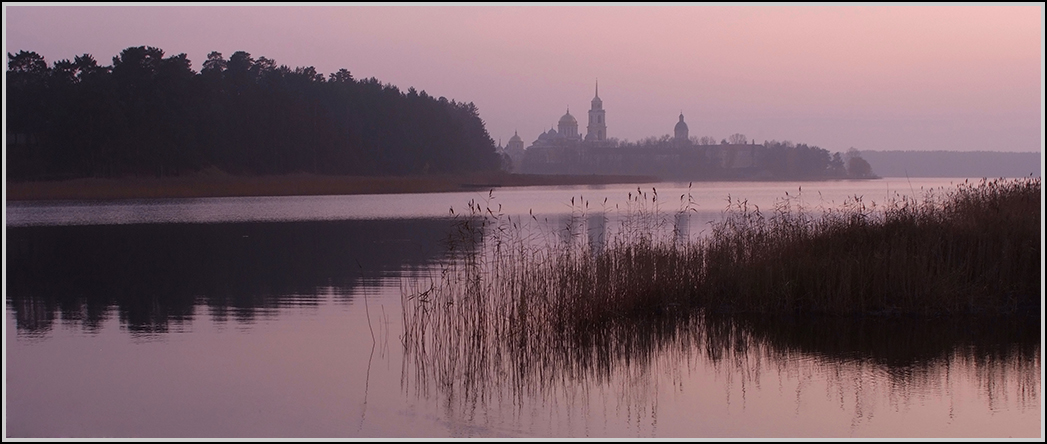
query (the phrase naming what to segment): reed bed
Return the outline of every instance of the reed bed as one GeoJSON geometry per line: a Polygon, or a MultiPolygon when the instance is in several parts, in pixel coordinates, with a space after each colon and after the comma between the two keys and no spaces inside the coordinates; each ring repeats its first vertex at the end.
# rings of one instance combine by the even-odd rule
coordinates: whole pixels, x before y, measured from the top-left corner
{"type": "Polygon", "coordinates": [[[960,184],[954,191],[927,194],[922,201],[903,195],[877,208],[866,205],[858,195],[839,208],[829,209],[820,217],[790,209],[788,203],[777,206],[769,218],[743,207],[714,228],[711,240],[694,248],[704,250],[703,275],[687,299],[693,303],[725,312],[786,313],[950,315],[1027,315],[1039,319],[1041,282],[1041,179],[1019,179],[960,184]]]}
{"type": "Polygon", "coordinates": [[[694,200],[685,194],[675,212],[663,212],[657,191],[631,193],[621,213],[619,229],[604,243],[574,243],[580,226],[570,221],[599,218],[606,208],[592,214],[585,199],[572,200],[572,214],[560,233],[544,230],[536,217],[518,219],[503,215],[490,194],[485,202],[470,201],[446,244],[451,255],[443,267],[425,279],[406,282],[403,289],[404,343],[418,381],[435,382],[438,389],[473,405],[501,392],[485,389],[493,380],[506,385],[517,400],[554,389],[553,381],[606,380],[616,371],[641,371],[660,353],[702,344],[710,357],[748,344],[749,334],[707,320],[720,315],[938,316],[1001,315],[1040,321],[1040,178],[963,183],[954,190],[928,194],[920,200],[903,196],[876,207],[855,196],[840,207],[813,213],[789,200],[780,201],[767,215],[745,202],[731,202],[708,236],[680,241],[680,215],[694,210],[694,200]]]}

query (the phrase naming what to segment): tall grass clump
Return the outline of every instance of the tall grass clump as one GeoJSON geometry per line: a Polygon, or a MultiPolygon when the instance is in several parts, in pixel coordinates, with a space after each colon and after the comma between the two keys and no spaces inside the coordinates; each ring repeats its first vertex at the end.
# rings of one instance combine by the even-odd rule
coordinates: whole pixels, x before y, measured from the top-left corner
{"type": "Polygon", "coordinates": [[[550,378],[608,378],[624,355],[639,369],[670,337],[678,335],[680,322],[688,322],[675,299],[700,270],[686,266],[701,259],[685,257],[702,251],[674,248],[671,233],[663,229],[669,221],[659,210],[656,189],[647,194],[639,190],[628,198],[620,232],[603,243],[578,243],[584,219],[595,225],[606,221],[605,211],[589,213],[589,203],[580,198],[572,203],[572,214],[552,231],[535,216],[519,219],[503,215],[492,203],[471,201],[446,242],[450,255],[444,267],[425,279],[408,283],[403,293],[406,354],[415,358],[416,380],[434,382],[439,388],[465,396],[487,397],[493,393],[479,385],[494,381],[509,383],[517,397],[547,389],[550,378]]]}

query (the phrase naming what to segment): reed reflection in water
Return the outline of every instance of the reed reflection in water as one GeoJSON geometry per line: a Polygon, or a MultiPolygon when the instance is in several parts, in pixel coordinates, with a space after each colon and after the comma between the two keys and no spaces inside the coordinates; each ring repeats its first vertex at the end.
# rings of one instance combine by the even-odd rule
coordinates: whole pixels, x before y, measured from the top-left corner
{"type": "MultiPolygon", "coordinates": [[[[607,218],[583,211],[560,218],[551,229],[547,221],[505,218],[490,211],[490,203],[469,202],[470,213],[460,220],[459,230],[447,242],[456,259],[424,279],[406,282],[403,290],[405,355],[403,372],[404,386],[419,397],[438,398],[449,416],[472,418],[505,408],[520,416],[537,406],[558,406],[567,412],[585,410],[597,397],[614,396],[631,421],[657,423],[659,397],[684,385],[691,374],[712,371],[726,379],[728,394],[739,388],[741,397],[727,401],[745,405],[747,392],[777,375],[779,384],[796,385],[795,409],[799,410],[810,380],[827,381],[827,392],[851,418],[852,428],[864,423],[877,414],[907,408],[929,398],[960,398],[965,387],[978,386],[976,396],[991,413],[999,410],[1038,411],[1040,403],[1040,351],[1038,322],[1023,318],[986,316],[910,317],[894,315],[860,316],[766,316],[727,314],[656,304],[636,306],[611,300],[615,289],[606,287],[608,307],[594,309],[571,295],[592,282],[572,278],[584,274],[570,267],[590,267],[598,277],[618,270],[606,261],[585,259],[602,256],[608,248],[616,249],[615,258],[650,265],[635,278],[689,279],[689,270],[673,270],[669,260],[647,255],[649,246],[685,243],[689,234],[687,210],[665,215],[643,200],[636,200],[636,207],[618,218],[620,232],[604,235],[607,218]],[[576,242],[586,232],[589,242],[576,242]],[[592,241],[605,235],[606,243],[592,241]]],[[[756,428],[753,436],[780,436],[773,431],[756,428]]],[[[608,286],[630,279],[606,279],[608,286]]]]}

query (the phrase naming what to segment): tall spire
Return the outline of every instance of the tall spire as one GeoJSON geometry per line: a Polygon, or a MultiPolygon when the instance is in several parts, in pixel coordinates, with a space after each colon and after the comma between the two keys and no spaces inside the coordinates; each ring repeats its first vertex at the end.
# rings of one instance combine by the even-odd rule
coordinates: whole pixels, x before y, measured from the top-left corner
{"type": "Polygon", "coordinates": [[[602,100],[599,96],[599,84],[597,78],[595,82],[595,95],[591,102],[591,108],[588,113],[588,122],[586,140],[599,141],[605,140],[606,136],[606,131],[605,112],[602,104],[602,100]]]}

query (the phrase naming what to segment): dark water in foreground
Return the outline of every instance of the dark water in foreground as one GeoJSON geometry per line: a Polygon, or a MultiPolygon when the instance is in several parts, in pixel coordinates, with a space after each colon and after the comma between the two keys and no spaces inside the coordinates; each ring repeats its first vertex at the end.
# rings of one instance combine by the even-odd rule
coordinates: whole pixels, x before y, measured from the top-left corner
{"type": "MultiPolygon", "coordinates": [[[[444,195],[285,199],[173,201],[86,205],[75,203],[8,205],[5,330],[7,437],[529,437],[1038,437],[1042,432],[1041,326],[1001,319],[803,318],[706,317],[670,334],[639,332],[637,346],[605,361],[571,356],[527,379],[478,375],[451,385],[434,377],[466,364],[402,347],[401,287],[436,270],[444,257],[442,241],[453,226],[445,210],[487,193],[451,193],[444,195]]],[[[497,191],[502,203],[535,202],[552,230],[566,219],[569,197],[583,194],[593,203],[631,190],[624,187],[497,191]]],[[[806,199],[834,202],[855,191],[865,194],[909,187],[886,182],[803,184],[806,199]]],[[[720,188],[698,199],[707,212],[688,222],[694,234],[723,207],[720,188]]],[[[754,202],[781,191],[750,186],[754,202]]],[[[745,194],[748,184],[733,184],[728,193],[745,194]]],[[[681,192],[665,184],[663,197],[681,192]]]]}

